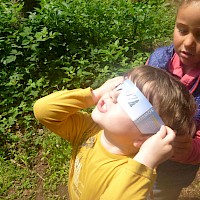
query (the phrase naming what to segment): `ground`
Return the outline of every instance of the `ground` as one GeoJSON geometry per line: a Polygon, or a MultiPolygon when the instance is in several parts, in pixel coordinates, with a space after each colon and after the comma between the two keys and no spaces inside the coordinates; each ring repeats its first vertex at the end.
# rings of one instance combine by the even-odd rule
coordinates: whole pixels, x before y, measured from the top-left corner
{"type": "MultiPolygon", "coordinates": [[[[200,200],[200,189],[199,191],[200,185],[200,169],[196,177],[196,178],[193,182],[189,187],[184,189],[182,192],[180,197],[179,200],[200,200]]],[[[45,196],[44,198],[43,184],[43,180],[41,179],[42,175],[44,172],[45,167],[37,166],[41,170],[38,170],[38,175],[39,173],[41,177],[38,177],[38,189],[37,191],[35,200],[46,200],[45,196]]],[[[57,189],[56,193],[60,198],[61,199],[69,200],[69,198],[67,194],[67,185],[60,185],[57,189]]]]}
{"type": "MultiPolygon", "coordinates": [[[[47,186],[46,187],[47,182],[51,179],[47,171],[51,168],[48,163],[46,159],[42,159],[42,153],[40,152],[38,156],[35,159],[35,163],[36,163],[32,170],[31,170],[36,178],[36,182],[35,187],[31,187],[27,189],[22,189],[20,192],[20,197],[17,198],[16,196],[11,198],[11,196],[16,195],[17,191],[17,189],[20,183],[15,184],[13,188],[12,186],[5,197],[0,195],[0,200],[32,200],[69,200],[67,188],[67,184],[59,181],[58,173],[56,173],[56,179],[58,184],[52,187],[52,183],[55,181],[52,181],[52,179],[50,183],[51,187],[47,186]]],[[[191,185],[183,190],[179,199],[177,200],[200,200],[200,169],[195,179],[191,185]]],[[[64,179],[66,183],[67,176],[66,174],[63,178],[65,178],[64,179]]],[[[60,171],[61,170],[57,170],[57,172],[60,171]]]]}
{"type": "Polygon", "coordinates": [[[200,200],[200,169],[195,179],[191,185],[187,188],[185,188],[182,192],[180,197],[179,200],[200,200]]]}

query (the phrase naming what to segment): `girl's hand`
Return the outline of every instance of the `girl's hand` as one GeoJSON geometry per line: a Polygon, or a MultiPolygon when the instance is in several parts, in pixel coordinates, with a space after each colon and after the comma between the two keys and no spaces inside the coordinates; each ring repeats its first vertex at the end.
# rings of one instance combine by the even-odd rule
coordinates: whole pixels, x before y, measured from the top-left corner
{"type": "Polygon", "coordinates": [[[155,168],[156,167],[161,163],[172,157],[174,151],[173,144],[173,143],[175,139],[175,135],[174,131],[170,128],[166,126],[162,126],[160,130],[155,134],[148,138],[142,145],[139,151],[134,158],[134,160],[136,160],[141,163],[151,168],[155,168]]]}
{"type": "Polygon", "coordinates": [[[104,94],[113,90],[124,81],[124,77],[122,76],[118,76],[120,77],[117,77],[107,80],[103,85],[96,89],[92,91],[93,97],[93,99],[95,103],[95,105],[104,94]]]}
{"type": "Polygon", "coordinates": [[[174,153],[172,158],[171,159],[171,160],[179,162],[183,161],[188,156],[191,151],[192,145],[192,139],[191,135],[187,134],[180,136],[176,136],[174,143],[174,153]]]}

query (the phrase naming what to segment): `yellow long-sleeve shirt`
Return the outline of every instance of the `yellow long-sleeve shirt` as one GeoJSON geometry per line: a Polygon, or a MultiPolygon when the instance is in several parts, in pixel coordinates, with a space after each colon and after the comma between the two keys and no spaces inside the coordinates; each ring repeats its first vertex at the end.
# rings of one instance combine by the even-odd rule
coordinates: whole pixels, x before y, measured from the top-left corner
{"type": "Polygon", "coordinates": [[[37,119],[49,129],[70,142],[73,150],[70,169],[69,182],[69,192],[71,200],[140,200],[145,199],[152,186],[155,179],[155,175],[153,170],[143,165],[132,159],[134,155],[130,157],[128,156],[114,155],[107,151],[101,144],[100,138],[102,131],[100,127],[94,122],[89,114],[79,110],[88,108],[94,105],[90,88],[85,89],[68,90],[56,92],[38,100],[34,106],[34,112],[37,119]]]}

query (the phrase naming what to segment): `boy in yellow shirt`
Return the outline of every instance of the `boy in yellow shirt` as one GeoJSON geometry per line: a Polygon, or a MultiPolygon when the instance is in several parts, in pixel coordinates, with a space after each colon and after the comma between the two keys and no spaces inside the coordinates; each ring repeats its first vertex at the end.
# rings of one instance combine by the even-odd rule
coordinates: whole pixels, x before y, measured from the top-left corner
{"type": "Polygon", "coordinates": [[[162,162],[168,159],[172,156],[173,150],[172,144],[176,134],[180,134],[190,127],[194,127],[188,132],[195,132],[193,118],[196,108],[193,98],[182,84],[173,77],[162,70],[152,67],[141,66],[133,69],[123,77],[117,77],[109,80],[100,87],[93,90],[91,88],[59,91],[42,98],[37,101],[34,106],[34,112],[37,119],[49,129],[70,142],[73,150],[70,168],[69,187],[70,200],[132,200],[136,200],[145,199],[152,187],[155,177],[154,169],[162,162]],[[80,110],[96,105],[91,115],[80,110]]]}

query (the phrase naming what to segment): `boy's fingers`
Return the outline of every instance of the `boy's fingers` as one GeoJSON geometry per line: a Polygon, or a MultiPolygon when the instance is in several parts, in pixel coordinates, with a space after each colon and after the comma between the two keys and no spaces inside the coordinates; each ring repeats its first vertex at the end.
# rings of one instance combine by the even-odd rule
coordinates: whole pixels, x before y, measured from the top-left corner
{"type": "Polygon", "coordinates": [[[168,141],[169,141],[173,142],[175,139],[176,135],[174,131],[170,128],[166,126],[166,135],[165,139],[168,141]]]}
{"type": "Polygon", "coordinates": [[[175,135],[174,131],[170,128],[166,126],[162,125],[160,129],[157,133],[157,135],[161,137],[161,138],[166,140],[169,141],[174,141],[176,135],[175,135]]]}
{"type": "Polygon", "coordinates": [[[161,137],[161,138],[165,138],[167,134],[166,126],[162,125],[160,129],[156,134],[157,135],[161,137]]]}

